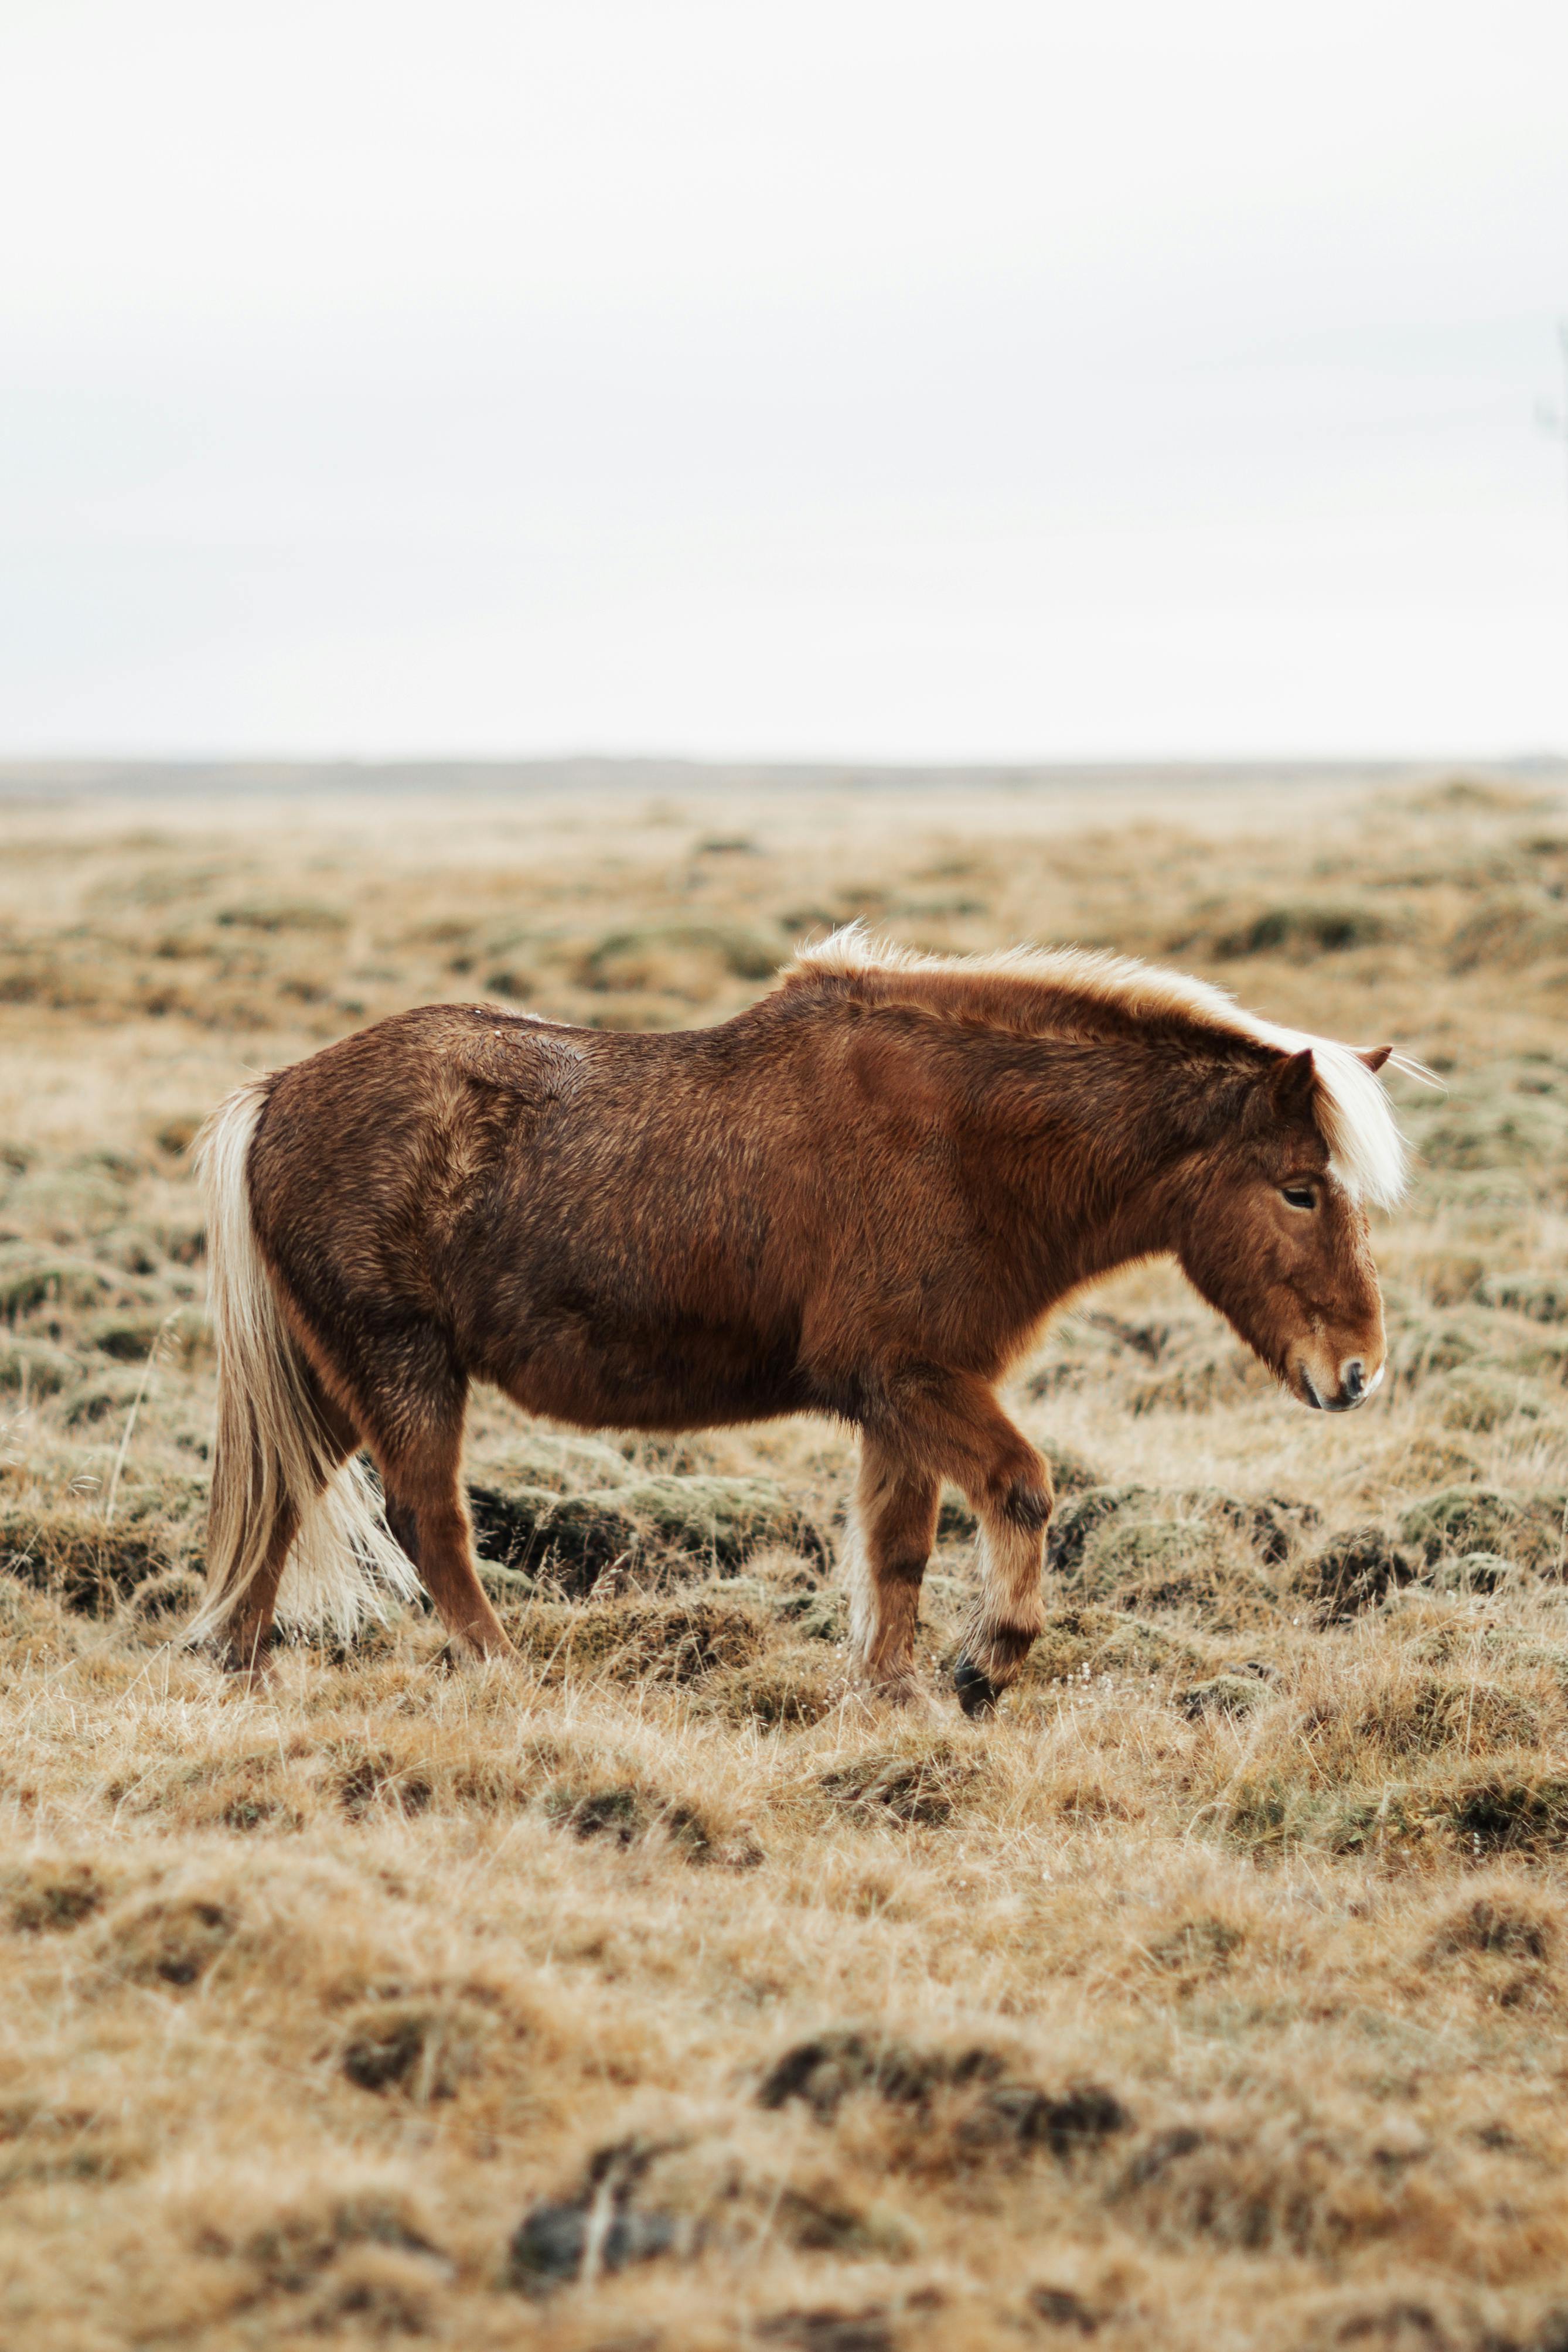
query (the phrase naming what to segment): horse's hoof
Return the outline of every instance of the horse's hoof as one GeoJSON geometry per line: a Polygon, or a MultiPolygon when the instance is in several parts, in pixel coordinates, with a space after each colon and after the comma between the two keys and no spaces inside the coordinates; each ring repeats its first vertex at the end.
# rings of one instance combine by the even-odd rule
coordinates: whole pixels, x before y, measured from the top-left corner
{"type": "Polygon", "coordinates": [[[857,1711],[868,1718],[894,1710],[906,1719],[920,1722],[934,1719],[935,1710],[931,1696],[912,1671],[892,1675],[878,1675],[852,1670],[837,1678],[828,1690],[832,1704],[857,1711]]]}
{"type": "Polygon", "coordinates": [[[437,1672],[471,1674],[492,1664],[515,1664],[519,1654],[510,1643],[500,1649],[454,1632],[448,1635],[434,1656],[432,1664],[437,1672]]]}
{"type": "Polygon", "coordinates": [[[214,1650],[210,1654],[224,1675],[230,1688],[244,1692],[266,1692],[276,1684],[276,1670],[269,1649],[265,1647],[242,1652],[229,1646],[214,1650]]]}
{"type": "Polygon", "coordinates": [[[963,1713],[971,1718],[982,1718],[994,1713],[1000,1696],[1000,1689],[983,1670],[966,1657],[961,1657],[954,1667],[952,1678],[954,1689],[963,1713]]]}
{"type": "Polygon", "coordinates": [[[918,1724],[934,1723],[938,1718],[938,1710],[929,1691],[910,1674],[871,1685],[865,1695],[878,1705],[895,1711],[904,1722],[918,1724]]]}

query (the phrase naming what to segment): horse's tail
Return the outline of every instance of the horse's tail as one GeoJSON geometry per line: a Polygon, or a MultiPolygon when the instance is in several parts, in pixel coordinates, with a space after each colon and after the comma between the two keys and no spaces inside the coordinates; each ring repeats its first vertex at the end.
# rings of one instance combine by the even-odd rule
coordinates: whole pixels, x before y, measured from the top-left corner
{"type": "Polygon", "coordinates": [[[387,1591],[407,1596],[416,1590],[410,1564],[389,1532],[376,1490],[356,1458],[344,1462],[323,1423],[315,1377],[288,1323],[255,1231],[248,1171],[251,1145],[270,1087],[266,1078],[251,1081],[225,1099],[202,1129],[193,1154],[205,1200],[210,1311],[217,1361],[217,1419],[209,1511],[205,1594],[186,1634],[194,1642],[224,1635],[243,1597],[262,1571],[277,1532],[290,1518],[296,1528],[278,1604],[284,1622],[350,1636],[368,1615],[384,1616],[387,1591]]]}

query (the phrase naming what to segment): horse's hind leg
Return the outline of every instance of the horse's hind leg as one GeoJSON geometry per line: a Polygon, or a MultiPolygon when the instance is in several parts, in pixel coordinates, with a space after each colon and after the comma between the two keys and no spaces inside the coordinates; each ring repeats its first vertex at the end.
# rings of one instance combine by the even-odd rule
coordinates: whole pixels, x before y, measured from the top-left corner
{"type": "Polygon", "coordinates": [[[422,1410],[414,1427],[368,1433],[384,1481],[388,1526],[414,1565],[456,1645],[480,1656],[509,1653],[512,1646],[480,1582],[475,1563],[470,1526],[459,1476],[466,1384],[452,1384],[435,1410],[422,1410]]]}
{"type": "Polygon", "coordinates": [[[912,1696],[913,1644],[921,1580],[934,1538],[940,1487],[936,1475],[917,1465],[878,1436],[867,1432],[862,1440],[860,1469],[846,1565],[851,1597],[851,1655],[856,1673],[886,1696],[902,1701],[912,1696]]]}
{"type": "Polygon", "coordinates": [[[281,1503],[259,1570],[237,1601],[227,1622],[221,1654],[221,1663],[232,1672],[257,1677],[265,1676],[279,1580],[299,1526],[299,1515],[291,1502],[281,1503]]]}
{"type": "Polygon", "coordinates": [[[357,1297],[314,1319],[316,1332],[331,1328],[331,1360],[323,1372],[380,1471],[388,1528],[410,1560],[458,1649],[483,1655],[510,1652],[511,1646],[478,1577],[459,1472],[468,1380],[437,1326],[393,1303],[378,1300],[374,1308],[357,1297]]]}
{"type": "MultiPolygon", "coordinates": [[[[229,1670],[257,1678],[266,1674],[279,1583],[300,1524],[298,1508],[287,1496],[280,1497],[261,1567],[235,1600],[222,1634],[221,1661],[229,1670]]],[[[310,1381],[314,1402],[331,1447],[340,1462],[347,1460],[359,1443],[352,1423],[320,1387],[319,1381],[310,1381]]]]}

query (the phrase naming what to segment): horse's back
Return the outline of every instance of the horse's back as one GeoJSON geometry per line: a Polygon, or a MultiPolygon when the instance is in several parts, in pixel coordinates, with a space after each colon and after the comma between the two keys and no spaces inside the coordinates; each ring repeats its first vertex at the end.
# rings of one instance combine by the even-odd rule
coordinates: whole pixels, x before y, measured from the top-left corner
{"type": "Polygon", "coordinates": [[[250,1154],[251,1194],[260,1238],[282,1267],[298,1247],[361,1264],[368,1279],[399,1286],[458,1251],[468,1260],[490,1258],[502,1243],[552,1247],[560,1256],[645,1250],[655,1228],[667,1253],[729,1230],[742,1255],[753,1254],[759,1217],[814,1154],[811,1107],[790,1079],[791,1045],[737,1024],[686,1033],[599,1033],[476,1007],[433,1005],[396,1015],[326,1047],[273,1079],[250,1154]]]}

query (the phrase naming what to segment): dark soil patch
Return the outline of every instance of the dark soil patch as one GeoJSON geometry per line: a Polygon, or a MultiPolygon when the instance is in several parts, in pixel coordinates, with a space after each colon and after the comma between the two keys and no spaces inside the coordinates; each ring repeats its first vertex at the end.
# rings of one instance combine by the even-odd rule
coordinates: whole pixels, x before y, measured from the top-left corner
{"type": "Polygon", "coordinates": [[[886,2305],[872,2304],[852,2312],[835,2306],[788,2309],[761,2319],[751,2331],[759,2341],[792,2347],[794,2352],[896,2352],[897,2340],[886,2305]]]}
{"type": "Polygon", "coordinates": [[[429,1780],[395,1758],[371,1754],[354,1759],[339,1775],[336,1785],[337,1799],[351,1820],[363,1820],[373,1809],[381,1807],[413,1818],[427,1809],[435,1793],[429,1780]]]}
{"type": "Polygon", "coordinates": [[[540,2200],[529,2210],[510,2241],[505,2283],[526,2294],[543,2295],[589,2272],[614,2273],[658,2257],[695,2247],[699,2232],[689,2220],[663,2209],[638,2204],[637,2194],[656,2160],[671,2145],[632,2138],[599,2149],[591,2159],[580,2186],[563,2199],[540,2200]]]}
{"type": "Polygon", "coordinates": [[[615,1784],[584,1791],[569,1786],[551,1790],[544,1801],[548,1817],[583,1842],[603,1837],[624,1848],[647,1832],[654,1818],[653,1810],[641,1790],[632,1784],[615,1784]]]}
{"type": "Polygon", "coordinates": [[[981,1779],[982,1767],[938,1741],[926,1752],[867,1753],[822,1775],[819,1784],[825,1792],[843,1804],[878,1811],[909,1826],[940,1827],[951,1821],[961,1801],[981,1779]]]}
{"type": "Polygon", "coordinates": [[[1416,1546],[1397,1544],[1383,1528],[1365,1524],[1336,1536],[1303,1563],[1295,1580],[1296,1588],[1311,1605],[1319,1625],[1341,1624],[1382,1601],[1390,1590],[1409,1583],[1421,1572],[1422,1554],[1416,1546]]]}
{"type": "Polygon", "coordinates": [[[1096,2084],[1079,2085],[1055,2095],[1026,2083],[1001,2083],[988,2089],[958,2124],[955,2137],[963,2152],[994,2156],[1042,2150],[1063,2161],[1099,2147],[1104,2140],[1131,2127],[1131,2116],[1116,2095],[1096,2084]]]}
{"type": "Polygon", "coordinates": [[[389,2001],[367,2004],[348,2020],[341,2066],[349,2081],[364,2091],[384,2095],[396,2090],[420,2104],[454,2097],[462,2081],[480,2071],[485,2042],[493,2035],[494,2020],[469,2002],[431,2003],[389,2001]]]}
{"type": "Polygon", "coordinates": [[[1454,1830],[1478,1852],[1489,1854],[1553,1850],[1568,1844],[1568,1781],[1549,1775],[1532,1779],[1495,1772],[1477,1780],[1457,1792],[1451,1808],[1454,1830]]]}
{"type": "Polygon", "coordinates": [[[1480,1897],[1461,1908],[1433,1937],[1428,1955],[1435,1958],[1468,1953],[1500,1956],[1513,1959],[1545,1961],[1554,1955],[1560,1940],[1556,1923],[1544,1915],[1500,1898],[1480,1897]]]}
{"type": "Polygon", "coordinates": [[[796,2100],[809,2106],[819,2122],[830,2122],[845,2097],[868,2092],[897,2105],[922,2105],[941,2087],[997,2081],[1006,2063],[998,2053],[980,2045],[955,2052],[925,2050],[900,2039],[871,2037],[853,2029],[830,2032],[793,2047],[776,2061],[758,2088],[758,2103],[774,2111],[796,2100]]]}
{"type": "Polygon", "coordinates": [[[1048,2326],[1085,2336],[1097,2334],[1100,2322],[1091,2309],[1074,2290],[1043,2284],[1031,2288],[1026,2298],[1027,2305],[1032,2314],[1048,2326]]]}
{"type": "Polygon", "coordinates": [[[0,1902],[7,1926],[14,1930],[31,1933],[72,1929],[99,1910],[108,1897],[108,1885],[89,1864],[35,1862],[0,1876],[0,1902]]]}
{"type": "Polygon", "coordinates": [[[389,2200],[370,2195],[342,2198],[325,2210],[291,2212],[257,2231],[231,2249],[216,2232],[211,2251],[237,2251],[254,2266],[266,2291],[296,2294],[307,2289],[349,2248],[379,2245],[442,2261],[440,2252],[389,2200]]]}
{"type": "Polygon", "coordinates": [[[110,1948],[120,1972],[131,1981],[187,1987],[200,1980],[232,1939],[238,1923],[234,1912],[223,1904],[200,1898],[153,1901],[115,1924],[110,1948]]]}
{"type": "Polygon", "coordinates": [[[573,1597],[585,1597],[609,1568],[636,1560],[641,1546],[637,1524],[606,1496],[563,1497],[548,1489],[522,1486],[508,1489],[475,1483],[468,1487],[468,1500],[479,1549],[486,1558],[508,1569],[531,1573],[545,1570],[573,1597]]]}

